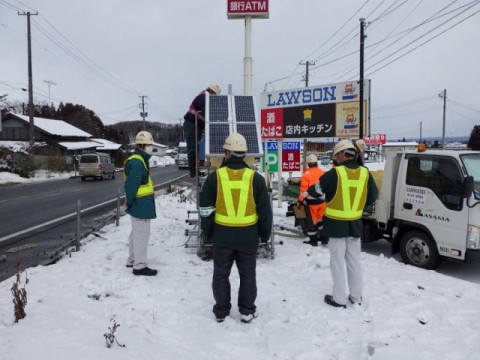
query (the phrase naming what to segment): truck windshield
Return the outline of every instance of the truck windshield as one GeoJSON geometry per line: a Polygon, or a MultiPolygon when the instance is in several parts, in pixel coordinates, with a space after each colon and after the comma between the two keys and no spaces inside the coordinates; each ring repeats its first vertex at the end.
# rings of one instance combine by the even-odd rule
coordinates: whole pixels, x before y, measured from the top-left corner
{"type": "Polygon", "coordinates": [[[476,199],[480,199],[480,153],[472,154],[462,155],[461,158],[467,173],[467,175],[474,177],[474,194],[476,199]]]}
{"type": "Polygon", "coordinates": [[[185,147],[179,147],[178,149],[178,153],[181,154],[187,154],[187,148],[185,147]]]}

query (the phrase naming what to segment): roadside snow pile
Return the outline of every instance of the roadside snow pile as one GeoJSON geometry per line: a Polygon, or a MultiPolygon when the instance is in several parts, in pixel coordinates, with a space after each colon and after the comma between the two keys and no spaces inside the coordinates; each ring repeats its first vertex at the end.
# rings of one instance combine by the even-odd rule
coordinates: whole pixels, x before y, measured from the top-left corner
{"type": "MultiPolygon", "coordinates": [[[[238,274],[234,266],[232,272],[232,311],[224,323],[217,324],[212,313],[213,299],[211,288],[212,262],[201,261],[195,254],[195,248],[184,248],[187,211],[195,210],[195,204],[176,192],[157,197],[157,218],[153,222],[149,249],[150,267],[160,270],[158,277],[134,277],[124,264],[128,253],[129,216],[122,217],[118,228],[113,225],[106,227],[100,237],[90,237],[81,250],[51,266],[28,269],[26,318],[14,324],[12,297],[10,290],[15,277],[0,283],[0,345],[2,359],[44,359],[51,358],[120,360],[141,359],[305,359],[480,359],[480,335],[479,310],[480,286],[433,272],[407,266],[392,259],[361,253],[364,275],[364,297],[362,306],[336,309],[324,304],[323,296],[331,292],[332,282],[329,267],[329,251],[323,247],[313,248],[302,243],[302,239],[277,234],[276,256],[274,260],[258,257],[257,274],[258,295],[257,302],[259,317],[251,324],[241,324],[237,307],[238,274]],[[107,349],[104,336],[115,323],[120,325],[114,336],[125,348],[115,345],[107,349]]],[[[294,218],[285,218],[286,206],[280,208],[274,207],[275,224],[291,226],[294,218]]]]}

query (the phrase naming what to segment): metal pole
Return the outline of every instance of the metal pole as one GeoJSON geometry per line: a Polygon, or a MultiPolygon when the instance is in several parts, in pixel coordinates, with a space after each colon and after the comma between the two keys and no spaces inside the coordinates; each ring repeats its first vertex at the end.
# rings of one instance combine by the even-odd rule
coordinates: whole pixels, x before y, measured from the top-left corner
{"type": "Polygon", "coordinates": [[[252,66],[251,47],[252,25],[252,17],[249,15],[245,17],[245,46],[244,69],[244,95],[252,95],[252,66]]]}
{"type": "Polygon", "coordinates": [[[198,155],[199,151],[198,140],[198,120],[197,116],[199,112],[196,112],[195,117],[195,177],[196,193],[197,211],[199,208],[199,188],[198,169],[198,155]]]}
{"type": "Polygon", "coordinates": [[[145,104],[144,99],[148,96],[143,95],[142,96],[138,96],[142,98],[142,105],[141,103],[142,109],[141,115],[143,119],[143,130],[146,130],[146,124],[145,119],[147,115],[145,112],[145,104]]]}
{"type": "Polygon", "coordinates": [[[308,87],[309,83],[309,66],[311,65],[315,65],[315,62],[306,61],[305,63],[300,62],[299,64],[302,65],[306,65],[306,74],[304,79],[305,83],[305,87],[308,87]]]}
{"type": "Polygon", "coordinates": [[[28,53],[28,64],[29,94],[28,114],[29,116],[29,134],[30,146],[33,146],[35,142],[34,133],[34,120],[33,91],[32,53],[31,46],[31,36],[30,15],[38,15],[38,12],[33,14],[29,12],[25,13],[25,12],[22,13],[18,12],[18,15],[27,15],[27,31],[28,53]]]}
{"type": "Polygon", "coordinates": [[[282,207],[282,180],[283,182],[282,173],[282,168],[283,158],[282,160],[283,141],[279,138],[277,147],[278,155],[278,169],[277,194],[278,202],[277,207],[280,208],[282,207]]]}
{"type": "Polygon", "coordinates": [[[270,179],[268,175],[268,169],[269,165],[268,160],[268,149],[267,151],[268,144],[267,140],[264,140],[264,157],[262,167],[265,174],[265,178],[267,183],[267,188],[271,189],[270,188],[271,186],[270,182],[270,179]]]}
{"type": "Polygon", "coordinates": [[[365,19],[360,17],[360,71],[359,88],[360,86],[359,93],[359,138],[363,140],[364,134],[364,42],[365,38],[364,34],[365,26],[365,19]]]}
{"type": "Polygon", "coordinates": [[[80,238],[81,220],[81,199],[77,200],[77,214],[76,233],[76,250],[78,253],[80,246],[80,238]]]}
{"type": "Polygon", "coordinates": [[[443,117],[442,136],[442,149],[445,149],[445,137],[446,119],[446,101],[447,97],[446,93],[446,89],[444,89],[443,94],[443,103],[444,101],[443,108],[443,117]]]}
{"type": "Polygon", "coordinates": [[[116,224],[117,228],[119,226],[120,210],[121,191],[121,190],[120,186],[118,189],[117,200],[116,218],[116,224]]]}
{"type": "MultiPolygon", "coordinates": [[[[274,249],[275,238],[274,225],[272,221],[271,242],[270,240],[271,250],[271,259],[273,259],[275,254],[275,247],[274,249]]],[[[270,202],[273,210],[273,193],[271,188],[268,189],[269,192],[270,202]]]]}

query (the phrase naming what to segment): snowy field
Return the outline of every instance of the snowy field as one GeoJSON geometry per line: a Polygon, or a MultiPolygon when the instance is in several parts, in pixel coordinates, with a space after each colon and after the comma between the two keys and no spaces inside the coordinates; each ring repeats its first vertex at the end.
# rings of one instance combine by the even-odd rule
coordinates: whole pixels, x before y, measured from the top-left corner
{"type": "MultiPolygon", "coordinates": [[[[236,304],[238,277],[235,267],[232,272],[232,312],[224,323],[216,323],[212,312],[213,300],[211,289],[212,263],[201,261],[192,249],[184,248],[187,211],[196,208],[192,201],[183,202],[177,192],[157,197],[157,218],[152,223],[152,234],[149,250],[150,266],[159,270],[157,277],[136,277],[124,266],[128,251],[129,216],[121,217],[120,226],[111,225],[103,229],[99,237],[87,238],[79,251],[51,266],[31,268],[21,275],[22,283],[28,276],[26,317],[15,324],[11,290],[15,276],[0,283],[0,359],[5,360],[66,359],[73,360],[96,359],[108,360],[135,359],[346,359],[480,359],[479,285],[406,265],[390,258],[362,253],[364,277],[364,300],[362,306],[336,309],[324,304],[323,297],[332,291],[328,249],[323,247],[313,248],[302,243],[302,239],[276,235],[276,241],[282,240],[284,245],[277,245],[275,259],[259,258],[257,269],[258,294],[257,303],[259,317],[251,324],[241,324],[236,304]],[[120,325],[114,333],[119,343],[107,348],[104,334],[109,334],[114,321],[120,325]]],[[[292,226],[292,218],[285,218],[286,206],[279,208],[274,204],[275,223],[292,226]]],[[[188,194],[189,189],[177,189],[188,194]]]]}

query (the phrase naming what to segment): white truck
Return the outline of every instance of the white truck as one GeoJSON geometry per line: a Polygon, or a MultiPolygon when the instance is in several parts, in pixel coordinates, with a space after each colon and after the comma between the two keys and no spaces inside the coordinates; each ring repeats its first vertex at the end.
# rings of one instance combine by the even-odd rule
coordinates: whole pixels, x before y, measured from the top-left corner
{"type": "Polygon", "coordinates": [[[379,196],[371,212],[364,212],[364,232],[362,238],[363,242],[385,239],[392,244],[392,253],[400,251],[402,258],[405,263],[427,269],[435,268],[443,256],[464,261],[468,251],[480,250],[480,185],[480,151],[462,150],[423,149],[415,143],[391,143],[384,146],[385,156],[385,165],[382,179],[372,171],[379,188],[379,196]]]}
{"type": "Polygon", "coordinates": [[[187,148],[187,143],[185,142],[179,142],[179,143],[175,160],[178,169],[188,169],[189,167],[188,163],[187,148]]]}

